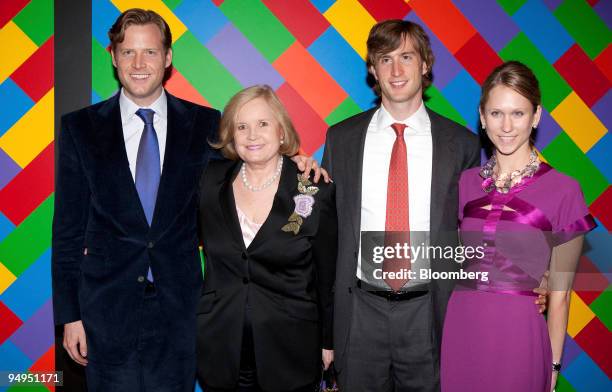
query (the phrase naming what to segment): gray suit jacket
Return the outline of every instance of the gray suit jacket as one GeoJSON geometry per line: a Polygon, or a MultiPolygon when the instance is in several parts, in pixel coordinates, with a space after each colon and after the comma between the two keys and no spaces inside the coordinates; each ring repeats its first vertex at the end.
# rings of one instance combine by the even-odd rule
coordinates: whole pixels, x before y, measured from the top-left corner
{"type": "MultiPolygon", "coordinates": [[[[359,250],[362,184],[362,170],[365,139],[367,129],[377,107],[347,119],[333,126],[328,130],[322,164],[330,173],[336,184],[336,201],[338,217],[338,253],[335,292],[334,333],[335,365],[340,372],[344,366],[347,341],[350,331],[350,322],[352,315],[352,293],[355,289],[357,261],[359,250]]],[[[431,124],[433,150],[432,155],[432,172],[430,217],[431,245],[451,246],[458,243],[457,232],[458,182],[461,172],[480,163],[480,144],[477,136],[462,126],[427,109],[431,124]]],[[[447,303],[454,283],[447,281],[432,281],[430,285],[434,318],[432,335],[436,348],[440,346],[443,321],[447,303]]],[[[454,263],[431,261],[433,271],[455,269],[454,263]]]]}

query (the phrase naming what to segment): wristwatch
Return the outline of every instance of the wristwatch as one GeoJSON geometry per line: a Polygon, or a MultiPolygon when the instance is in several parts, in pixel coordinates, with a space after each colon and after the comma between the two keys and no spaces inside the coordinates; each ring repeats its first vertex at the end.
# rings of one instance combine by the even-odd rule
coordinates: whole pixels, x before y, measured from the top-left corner
{"type": "Polygon", "coordinates": [[[559,372],[561,369],[561,363],[559,362],[552,362],[552,371],[559,372]]]}

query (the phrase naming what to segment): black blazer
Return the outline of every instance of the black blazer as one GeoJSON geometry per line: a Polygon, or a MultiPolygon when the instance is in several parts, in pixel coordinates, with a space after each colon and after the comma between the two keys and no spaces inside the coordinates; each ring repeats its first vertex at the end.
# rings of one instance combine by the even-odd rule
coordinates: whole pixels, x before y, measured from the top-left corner
{"type": "Polygon", "coordinates": [[[160,327],[175,349],[188,355],[195,355],[195,309],[202,282],[196,223],[196,190],[199,177],[212,152],[206,140],[216,132],[220,115],[218,111],[184,101],[167,94],[167,138],[164,163],[151,228],[147,223],[129,167],[123,136],[118,96],[64,116],[58,140],[59,156],[56,174],[55,208],[52,233],[52,270],[54,317],[58,325],[82,319],[86,331],[89,359],[119,364],[135,349],[139,322],[139,310],[143,301],[147,270],[151,266],[166,323],[160,327]]]}
{"type": "MultiPolygon", "coordinates": [[[[377,107],[345,120],[331,127],[327,134],[322,166],[326,168],[336,183],[336,198],[339,230],[338,237],[338,259],[335,297],[334,332],[335,366],[339,371],[343,368],[352,312],[352,293],[356,284],[356,275],[360,230],[363,156],[366,132],[377,107]]],[[[430,245],[454,245],[458,243],[457,232],[458,182],[460,174],[463,170],[478,165],[480,161],[480,148],[478,137],[462,126],[427,109],[431,122],[432,144],[432,172],[430,214],[430,245]]],[[[441,341],[442,325],[448,299],[452,290],[452,281],[431,281],[431,287],[433,312],[434,316],[432,338],[438,349],[441,341]]],[[[449,268],[456,268],[455,263],[439,262],[433,260],[432,269],[436,271],[449,268]]]]}
{"type": "Polygon", "coordinates": [[[212,162],[202,177],[199,214],[200,232],[206,255],[204,288],[198,307],[198,374],[206,386],[221,388],[235,388],[238,382],[241,343],[246,302],[250,308],[258,380],[262,388],[271,391],[291,390],[312,382],[321,374],[321,347],[332,348],[333,293],[337,246],[337,231],[333,184],[319,183],[312,214],[305,218],[298,234],[281,230],[296,207],[292,197],[298,195],[297,166],[285,156],[279,185],[270,213],[249,247],[245,248],[235,206],[232,185],[242,162],[212,162]]]}

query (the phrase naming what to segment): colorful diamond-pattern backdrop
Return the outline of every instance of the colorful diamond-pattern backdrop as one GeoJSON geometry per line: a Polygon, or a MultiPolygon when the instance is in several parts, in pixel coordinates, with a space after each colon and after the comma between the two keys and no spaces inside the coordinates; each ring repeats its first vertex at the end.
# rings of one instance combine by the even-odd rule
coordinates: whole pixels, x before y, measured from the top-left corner
{"type": "MultiPolygon", "coordinates": [[[[385,18],[403,18],[421,23],[429,32],[436,57],[434,85],[427,91],[429,107],[475,130],[479,85],[494,66],[507,59],[518,59],[533,67],[542,85],[544,114],[536,144],[546,161],[579,180],[601,232],[612,229],[612,167],[608,158],[612,148],[608,127],[612,123],[610,86],[612,79],[612,2],[604,0],[336,0],[92,0],[92,102],[108,98],[117,90],[108,52],[107,29],[122,10],[135,6],[157,10],[169,22],[174,36],[174,73],[165,87],[172,93],[189,100],[221,109],[230,96],[243,87],[263,82],[273,86],[287,107],[302,137],[304,150],[320,158],[326,127],[371,106],[374,96],[365,83],[365,41],[371,25],[385,18]]],[[[13,0],[0,2],[0,41],[5,54],[0,62],[0,169],[0,371],[52,370],[54,353],[50,295],[50,233],[53,199],[53,0],[13,0]]],[[[611,389],[612,309],[609,254],[599,252],[595,245],[582,258],[581,269],[589,279],[589,291],[574,291],[559,391],[602,391],[611,389]]],[[[602,237],[593,235],[590,242],[598,242],[602,237]]],[[[32,390],[54,389],[41,386],[32,390]]],[[[17,389],[0,387],[0,391],[17,389]]]]}
{"type": "MultiPolygon", "coordinates": [[[[54,351],[50,272],[50,247],[53,206],[54,116],[53,62],[54,40],[53,0],[0,1],[0,44],[4,53],[0,62],[0,179],[0,371],[26,372],[31,371],[52,371],[54,367],[54,351]]],[[[39,385],[27,389],[45,391],[55,388],[39,385]]],[[[25,390],[21,388],[0,387],[0,391],[25,390]]]]}

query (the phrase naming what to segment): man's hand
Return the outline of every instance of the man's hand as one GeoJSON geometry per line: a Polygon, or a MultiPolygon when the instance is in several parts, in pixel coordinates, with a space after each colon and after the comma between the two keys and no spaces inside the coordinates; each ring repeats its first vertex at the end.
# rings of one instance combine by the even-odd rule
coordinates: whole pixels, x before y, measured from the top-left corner
{"type": "Polygon", "coordinates": [[[324,367],[326,371],[334,360],[334,350],[332,350],[322,349],[322,360],[324,367]]]}
{"type": "Polygon", "coordinates": [[[88,362],[86,358],[87,354],[87,347],[85,331],[81,320],[73,322],[64,325],[64,329],[63,346],[74,361],[81,365],[86,366],[88,362]]]}
{"type": "Polygon", "coordinates": [[[548,288],[548,283],[549,271],[546,271],[544,274],[539,287],[532,290],[534,293],[538,294],[538,298],[535,300],[535,304],[538,305],[538,309],[539,313],[544,313],[547,308],[547,297],[549,293],[548,288]]]}
{"type": "Polygon", "coordinates": [[[329,183],[331,180],[328,173],[325,169],[319,167],[317,161],[310,157],[302,155],[295,155],[290,159],[297,164],[298,168],[302,173],[305,178],[309,177],[311,171],[314,171],[313,181],[317,184],[322,174],[325,183],[329,183]]]}

